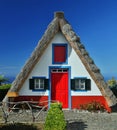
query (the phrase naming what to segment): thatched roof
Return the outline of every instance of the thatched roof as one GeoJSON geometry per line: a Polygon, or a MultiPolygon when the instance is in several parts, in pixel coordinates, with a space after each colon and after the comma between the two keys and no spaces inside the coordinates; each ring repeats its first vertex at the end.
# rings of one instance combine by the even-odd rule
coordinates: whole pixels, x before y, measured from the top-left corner
{"type": "Polygon", "coordinates": [[[90,75],[97,85],[102,94],[105,98],[107,101],[109,106],[112,106],[116,104],[117,102],[116,98],[111,91],[107,86],[107,85],[104,81],[104,79],[99,69],[95,64],[91,57],[89,55],[84,46],[81,42],[79,37],[76,34],[72,28],[72,27],[65,18],[63,12],[56,12],[54,18],[50,24],[49,25],[43,36],[40,41],[39,41],[37,46],[33,52],[31,56],[26,63],[21,71],[12,84],[12,86],[5,98],[4,101],[13,94],[14,96],[18,96],[18,93],[24,82],[27,78],[35,65],[40,59],[40,58],[43,54],[45,50],[48,46],[51,41],[57,32],[62,32],[62,33],[65,37],[71,46],[75,51],[80,58],[86,69],[89,73],[90,75]]]}

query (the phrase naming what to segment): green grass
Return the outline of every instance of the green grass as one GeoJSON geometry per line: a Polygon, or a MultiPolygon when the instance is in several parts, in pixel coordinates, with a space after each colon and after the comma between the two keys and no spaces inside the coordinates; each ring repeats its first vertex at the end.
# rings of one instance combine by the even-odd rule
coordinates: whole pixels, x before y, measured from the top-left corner
{"type": "Polygon", "coordinates": [[[0,121],[1,121],[3,117],[2,118],[3,112],[2,114],[2,109],[0,107],[0,121]]]}

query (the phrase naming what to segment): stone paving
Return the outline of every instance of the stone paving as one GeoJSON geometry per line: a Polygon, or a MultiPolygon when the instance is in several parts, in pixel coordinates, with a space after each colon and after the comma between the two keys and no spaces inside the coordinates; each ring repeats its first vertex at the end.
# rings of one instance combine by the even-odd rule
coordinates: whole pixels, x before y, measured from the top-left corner
{"type": "Polygon", "coordinates": [[[76,112],[70,111],[68,115],[68,113],[65,113],[66,120],[68,121],[68,126],[67,130],[117,130],[117,113],[110,113],[112,114],[104,113],[97,113],[81,112],[76,112]]]}
{"type": "MultiPolygon", "coordinates": [[[[67,130],[117,130],[117,113],[109,113],[111,114],[105,113],[93,113],[82,111],[83,112],[76,111],[70,110],[72,111],[65,110],[67,111],[64,111],[65,118],[67,122],[67,130]]],[[[30,122],[30,124],[33,120],[32,115],[29,111],[21,111],[13,113],[11,112],[8,118],[8,122],[19,122],[21,123],[24,122],[22,123],[26,122],[24,123],[30,122]]],[[[42,112],[39,117],[35,119],[35,122],[44,122],[47,112],[45,111],[46,112],[42,112]]],[[[39,113],[35,111],[34,113],[34,117],[35,116],[39,113]]],[[[0,123],[1,121],[3,124],[4,120],[2,119],[0,119],[0,123]]]]}

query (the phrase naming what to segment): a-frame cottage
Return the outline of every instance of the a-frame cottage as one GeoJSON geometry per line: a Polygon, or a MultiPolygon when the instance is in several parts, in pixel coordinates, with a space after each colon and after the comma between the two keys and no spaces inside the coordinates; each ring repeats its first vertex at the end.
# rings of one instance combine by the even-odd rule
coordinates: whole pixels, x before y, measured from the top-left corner
{"type": "Polygon", "coordinates": [[[108,111],[111,111],[110,107],[116,104],[116,98],[107,86],[102,75],[101,75],[100,71],[92,59],[89,55],[84,46],[80,41],[80,38],[76,34],[69,23],[65,18],[63,12],[56,12],[54,18],[48,27],[31,56],[26,63],[21,71],[12,84],[11,88],[8,92],[4,99],[4,102],[8,100],[11,101],[20,101],[25,100],[32,101],[46,101],[55,100],[61,102],[64,108],[69,109],[77,108],[79,105],[91,102],[91,101],[95,101],[99,102],[105,106],[108,111]]]}

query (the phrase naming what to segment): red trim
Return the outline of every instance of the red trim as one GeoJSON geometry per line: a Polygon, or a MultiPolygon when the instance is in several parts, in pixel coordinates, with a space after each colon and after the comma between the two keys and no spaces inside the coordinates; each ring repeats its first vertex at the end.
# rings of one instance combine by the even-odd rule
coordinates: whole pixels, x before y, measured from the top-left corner
{"type": "MultiPolygon", "coordinates": [[[[111,112],[111,109],[108,105],[104,97],[102,96],[72,96],[71,99],[71,103],[72,101],[71,106],[72,104],[72,109],[76,108],[80,108],[78,107],[82,104],[86,104],[91,102],[94,101],[100,102],[101,104],[105,106],[105,107],[108,112],[111,112]]],[[[48,96],[21,96],[14,98],[14,101],[34,101],[43,102],[44,100],[43,106],[44,105],[47,105],[48,102],[44,102],[47,101],[48,101],[48,96]]]]}
{"type": "Polygon", "coordinates": [[[39,102],[39,105],[44,105],[42,106],[48,105],[48,96],[20,96],[18,97],[17,97],[13,100],[16,101],[34,101],[39,102]],[[47,102],[46,103],[46,101],[47,101],[47,102]]]}
{"type": "Polygon", "coordinates": [[[108,112],[111,112],[111,109],[108,105],[104,97],[102,96],[72,96],[71,100],[72,102],[72,108],[80,108],[78,107],[82,104],[86,104],[91,102],[94,101],[100,102],[100,104],[104,105],[104,106],[108,112]]]}

